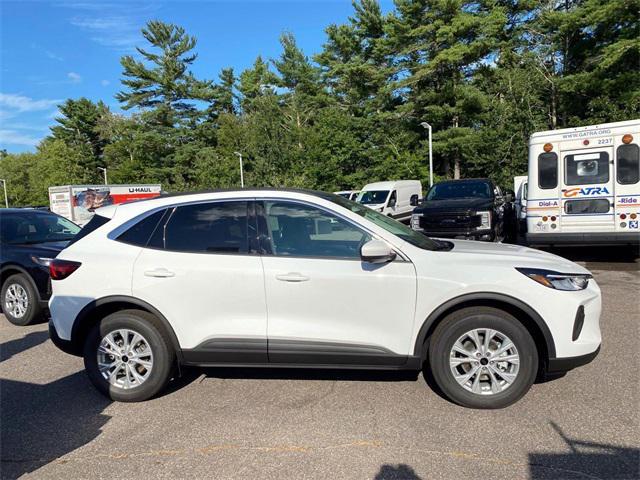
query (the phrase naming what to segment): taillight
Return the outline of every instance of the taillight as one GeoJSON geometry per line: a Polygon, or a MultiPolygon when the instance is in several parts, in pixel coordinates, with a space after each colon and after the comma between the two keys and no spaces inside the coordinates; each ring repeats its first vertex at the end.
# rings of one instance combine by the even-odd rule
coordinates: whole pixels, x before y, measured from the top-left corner
{"type": "Polygon", "coordinates": [[[53,280],[61,280],[66,278],[74,272],[80,267],[81,263],[73,261],[59,259],[55,259],[51,261],[49,267],[50,275],[53,280]]]}

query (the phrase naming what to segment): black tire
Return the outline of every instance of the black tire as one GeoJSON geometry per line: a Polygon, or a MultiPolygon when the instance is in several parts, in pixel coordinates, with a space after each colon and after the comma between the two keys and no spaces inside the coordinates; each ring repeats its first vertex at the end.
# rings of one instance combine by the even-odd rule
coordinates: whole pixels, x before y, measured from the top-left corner
{"type": "Polygon", "coordinates": [[[434,380],[445,396],[455,403],[468,408],[489,409],[503,408],[514,403],[524,396],[535,380],[538,369],[538,353],[534,340],[523,324],[510,314],[502,310],[488,307],[472,307],[459,310],[449,315],[438,325],[430,339],[428,353],[429,366],[434,380]],[[463,388],[455,379],[449,363],[451,349],[459,337],[476,328],[490,328],[498,331],[510,338],[517,350],[520,358],[519,369],[516,377],[512,384],[501,392],[489,395],[476,394],[463,388]]]}
{"type": "Polygon", "coordinates": [[[172,375],[175,362],[175,353],[167,336],[155,317],[147,312],[136,310],[123,310],[112,314],[101,320],[90,332],[86,339],[84,347],[84,362],[86,371],[90,380],[99,391],[113,400],[124,402],[137,402],[146,400],[154,396],[166,386],[172,375]],[[97,351],[103,337],[109,333],[124,328],[131,330],[140,334],[146,339],[153,354],[153,365],[148,377],[141,385],[127,389],[121,388],[110,384],[101,374],[98,367],[97,351]]]}
{"type": "Polygon", "coordinates": [[[19,326],[24,326],[36,323],[42,319],[42,309],[39,302],[39,296],[28,277],[24,274],[14,274],[7,278],[2,287],[0,294],[3,312],[6,318],[13,324],[19,326]],[[19,317],[15,317],[6,307],[7,303],[7,296],[9,289],[13,285],[19,285],[27,293],[27,308],[25,314],[19,317]]]}

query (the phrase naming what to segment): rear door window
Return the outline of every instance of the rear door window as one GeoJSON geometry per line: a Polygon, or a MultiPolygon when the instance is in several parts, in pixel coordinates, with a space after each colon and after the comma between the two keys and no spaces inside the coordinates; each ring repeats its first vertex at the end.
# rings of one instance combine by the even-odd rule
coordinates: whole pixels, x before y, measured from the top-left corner
{"type": "Polygon", "coordinates": [[[617,180],[619,184],[634,184],[638,182],[640,178],[640,147],[636,144],[620,145],[617,150],[617,180]]]}
{"type": "Polygon", "coordinates": [[[609,156],[607,152],[593,152],[591,153],[565,155],[565,181],[566,185],[583,185],[607,183],[609,180],[609,156]]]}
{"type": "Polygon", "coordinates": [[[538,160],[538,178],[539,188],[544,189],[550,189],[557,188],[558,182],[558,159],[557,154],[553,152],[539,154],[538,160]]]}
{"type": "Polygon", "coordinates": [[[164,229],[164,249],[183,252],[241,254],[248,253],[248,217],[247,213],[248,201],[224,201],[181,206],[177,207],[169,219],[164,229]]]}

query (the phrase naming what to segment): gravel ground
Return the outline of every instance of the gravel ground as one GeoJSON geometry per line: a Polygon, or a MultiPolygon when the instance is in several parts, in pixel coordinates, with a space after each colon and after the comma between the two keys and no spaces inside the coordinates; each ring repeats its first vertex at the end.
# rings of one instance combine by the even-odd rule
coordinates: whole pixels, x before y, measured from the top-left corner
{"type": "Polygon", "coordinates": [[[637,339],[640,333],[639,262],[622,254],[603,262],[599,254],[563,252],[592,270],[603,291],[604,307],[601,323],[604,341],[600,355],[590,364],[553,381],[536,384],[522,401],[501,411],[477,411],[460,408],[443,399],[428,387],[421,375],[401,373],[313,371],[309,370],[211,369],[190,371],[159,398],[140,404],[112,403],[94,390],[84,374],[82,360],[60,352],[49,342],[46,326],[16,327],[0,317],[1,444],[2,478],[28,477],[41,478],[225,478],[368,479],[503,478],[640,479],[640,350],[637,339]]]}

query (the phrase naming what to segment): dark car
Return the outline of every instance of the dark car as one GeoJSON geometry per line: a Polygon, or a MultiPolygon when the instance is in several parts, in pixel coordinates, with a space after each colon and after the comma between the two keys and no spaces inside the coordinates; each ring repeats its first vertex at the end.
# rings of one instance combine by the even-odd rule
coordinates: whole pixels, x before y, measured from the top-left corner
{"type": "Polygon", "coordinates": [[[38,321],[46,307],[50,294],[49,263],[68,243],[79,231],[80,227],[65,218],[52,213],[33,209],[0,209],[0,298],[2,310],[8,320],[15,325],[28,325],[38,321]]]}
{"type": "Polygon", "coordinates": [[[489,179],[466,179],[441,182],[434,185],[430,188],[424,200],[413,212],[411,226],[415,230],[423,232],[428,236],[445,238],[458,238],[500,242],[504,240],[511,228],[512,204],[512,198],[508,195],[504,195],[499,186],[489,179]]]}

